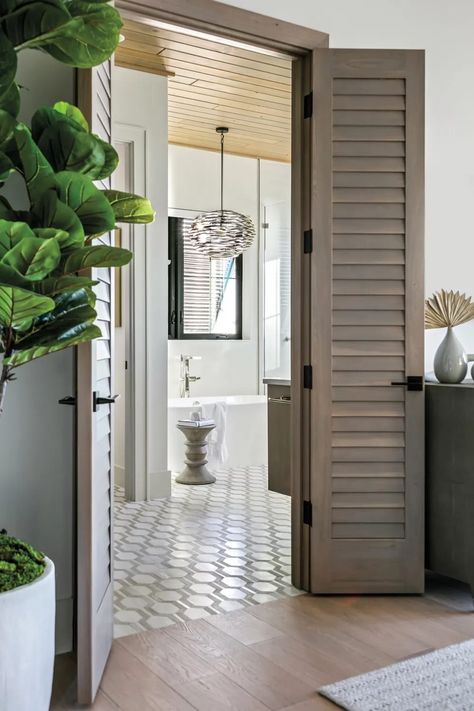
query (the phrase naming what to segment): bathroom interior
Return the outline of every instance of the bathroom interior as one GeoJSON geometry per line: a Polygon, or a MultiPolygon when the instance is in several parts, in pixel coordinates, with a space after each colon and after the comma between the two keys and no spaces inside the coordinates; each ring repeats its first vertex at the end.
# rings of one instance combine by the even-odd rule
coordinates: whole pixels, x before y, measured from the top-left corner
{"type": "MultiPolygon", "coordinates": [[[[291,60],[208,37],[126,20],[116,62],[115,79],[119,89],[115,120],[116,145],[122,160],[115,187],[127,188],[134,184],[141,158],[137,143],[126,137],[146,133],[146,147],[142,162],[149,183],[148,162],[158,160],[152,153],[153,145],[167,149],[167,160],[160,154],[159,192],[163,207],[157,216],[161,274],[165,262],[169,275],[166,291],[167,315],[147,299],[145,324],[135,317],[129,298],[140,279],[125,270],[115,289],[115,386],[119,394],[114,423],[115,457],[115,636],[120,636],[201,617],[208,617],[300,592],[291,586],[290,479],[290,380],[291,60]],[[139,362],[133,355],[131,341],[142,328],[150,341],[155,312],[160,321],[162,362],[168,376],[160,389],[147,386],[147,407],[163,402],[163,390],[167,389],[167,406],[156,432],[155,449],[166,450],[166,468],[157,487],[137,485],[130,470],[131,451],[140,462],[140,440],[131,434],[130,418],[134,407],[135,433],[140,424],[130,379],[139,362]],[[220,221],[223,208],[237,224],[237,239],[229,226],[218,246],[202,248],[201,218],[220,221]],[[198,462],[214,482],[204,485],[184,483],[185,455],[198,462]],[[200,429],[202,447],[185,450],[190,422],[199,418],[216,426],[200,429]]],[[[116,237],[124,245],[141,250],[137,226],[137,235],[123,231],[116,237]]],[[[157,257],[146,253],[144,264],[157,257]]]]}

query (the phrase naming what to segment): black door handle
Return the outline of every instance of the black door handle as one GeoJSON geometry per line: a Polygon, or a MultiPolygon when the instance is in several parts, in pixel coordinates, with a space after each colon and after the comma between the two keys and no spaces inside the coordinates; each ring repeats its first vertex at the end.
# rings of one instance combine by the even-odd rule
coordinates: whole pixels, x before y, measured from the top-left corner
{"type": "Polygon", "coordinates": [[[120,396],[119,394],[111,396],[100,396],[95,390],[93,393],[93,411],[96,412],[97,410],[97,406],[103,404],[114,404],[115,402],[120,396]]]}
{"type": "Polygon", "coordinates": [[[67,396],[63,398],[61,398],[58,402],[59,404],[66,405],[75,406],[76,404],[76,397],[74,396],[67,396]]]}
{"type": "Polygon", "coordinates": [[[391,382],[391,386],[404,386],[409,391],[422,391],[424,383],[423,382],[423,376],[407,376],[406,381],[396,382],[398,381],[391,382]]]}

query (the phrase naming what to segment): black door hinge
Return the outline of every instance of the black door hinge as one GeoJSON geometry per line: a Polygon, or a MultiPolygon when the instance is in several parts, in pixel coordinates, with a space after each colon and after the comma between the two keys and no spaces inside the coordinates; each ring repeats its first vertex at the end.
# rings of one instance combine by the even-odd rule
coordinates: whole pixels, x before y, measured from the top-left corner
{"type": "Polygon", "coordinates": [[[305,365],[303,368],[303,385],[305,389],[312,389],[312,384],[313,380],[312,373],[312,366],[310,365],[305,365]]]}
{"type": "Polygon", "coordinates": [[[304,96],[303,109],[303,115],[304,119],[311,118],[313,114],[313,91],[304,96]]]}
{"type": "Polygon", "coordinates": [[[304,253],[307,254],[312,253],[313,249],[313,234],[312,229],[308,229],[310,230],[305,230],[303,234],[303,241],[304,253]]]}
{"type": "Polygon", "coordinates": [[[303,503],[303,523],[312,526],[312,502],[308,500],[304,500],[303,503]]]}

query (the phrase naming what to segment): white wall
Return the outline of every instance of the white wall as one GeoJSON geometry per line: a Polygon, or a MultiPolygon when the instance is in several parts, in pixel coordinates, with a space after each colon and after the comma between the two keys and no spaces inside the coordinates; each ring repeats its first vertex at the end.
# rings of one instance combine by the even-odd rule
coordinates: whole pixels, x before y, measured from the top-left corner
{"type": "MultiPolygon", "coordinates": [[[[179,354],[199,355],[202,360],[192,362],[191,371],[193,375],[201,376],[201,380],[192,384],[192,396],[254,394],[258,392],[259,363],[259,284],[258,263],[259,245],[258,240],[243,254],[243,340],[170,340],[168,344],[169,364],[168,397],[178,397],[179,354]]],[[[220,157],[218,152],[169,145],[169,208],[172,215],[174,210],[188,210],[191,217],[200,212],[220,208],[220,157]]],[[[258,232],[259,216],[259,200],[258,163],[257,159],[226,155],[224,166],[224,206],[250,216],[258,232]]]]}
{"type": "MultiPolygon", "coordinates": [[[[457,289],[474,295],[472,205],[474,197],[474,86],[473,78],[474,46],[472,35],[474,24],[474,2],[470,0],[327,0],[296,0],[292,3],[282,0],[221,0],[226,3],[330,33],[331,47],[411,48],[426,49],[426,294],[443,287],[457,289]]],[[[427,333],[427,368],[431,371],[433,352],[444,334],[437,330],[427,333]]],[[[458,333],[468,351],[474,352],[474,322],[458,329],[458,333]]]]}
{"type": "Polygon", "coordinates": [[[138,355],[142,364],[137,370],[140,378],[146,371],[146,386],[143,398],[136,406],[136,411],[146,409],[147,425],[145,447],[146,485],[136,498],[167,496],[170,491],[170,474],[167,469],[167,286],[168,260],[167,222],[167,79],[157,75],[116,67],[113,76],[113,113],[114,133],[122,139],[137,137],[135,163],[133,170],[134,190],[146,195],[151,201],[157,213],[156,221],[151,226],[134,226],[134,239],[143,269],[137,276],[135,295],[142,307],[137,316],[134,329],[142,334],[138,355]],[[140,148],[142,157],[138,159],[140,148]]]}
{"type": "MultiPolygon", "coordinates": [[[[5,413],[0,422],[0,528],[6,528],[10,534],[26,540],[43,551],[54,561],[56,568],[57,625],[56,644],[57,653],[72,650],[74,579],[73,575],[75,546],[73,529],[74,515],[74,408],[58,405],[58,399],[75,393],[74,352],[69,350],[48,356],[17,370],[18,380],[9,385],[6,396],[5,413]]],[[[23,86],[21,119],[28,122],[35,108],[61,100],[74,101],[74,71],[38,51],[26,51],[19,54],[18,83],[23,86]]],[[[8,185],[8,195],[14,205],[20,208],[25,199],[23,186],[17,183],[8,185]]]]}

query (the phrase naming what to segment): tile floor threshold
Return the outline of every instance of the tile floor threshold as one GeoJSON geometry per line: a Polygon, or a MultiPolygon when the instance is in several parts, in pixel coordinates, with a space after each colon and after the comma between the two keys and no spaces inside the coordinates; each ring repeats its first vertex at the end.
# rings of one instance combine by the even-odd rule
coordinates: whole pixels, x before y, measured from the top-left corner
{"type": "Polygon", "coordinates": [[[217,483],[205,486],[189,486],[173,483],[171,498],[137,503],[125,502],[122,488],[116,491],[114,526],[115,554],[114,575],[115,597],[115,636],[119,637],[221,613],[242,610],[249,606],[301,594],[291,584],[291,547],[290,498],[268,490],[266,466],[250,466],[241,468],[216,470],[217,483]]]}

